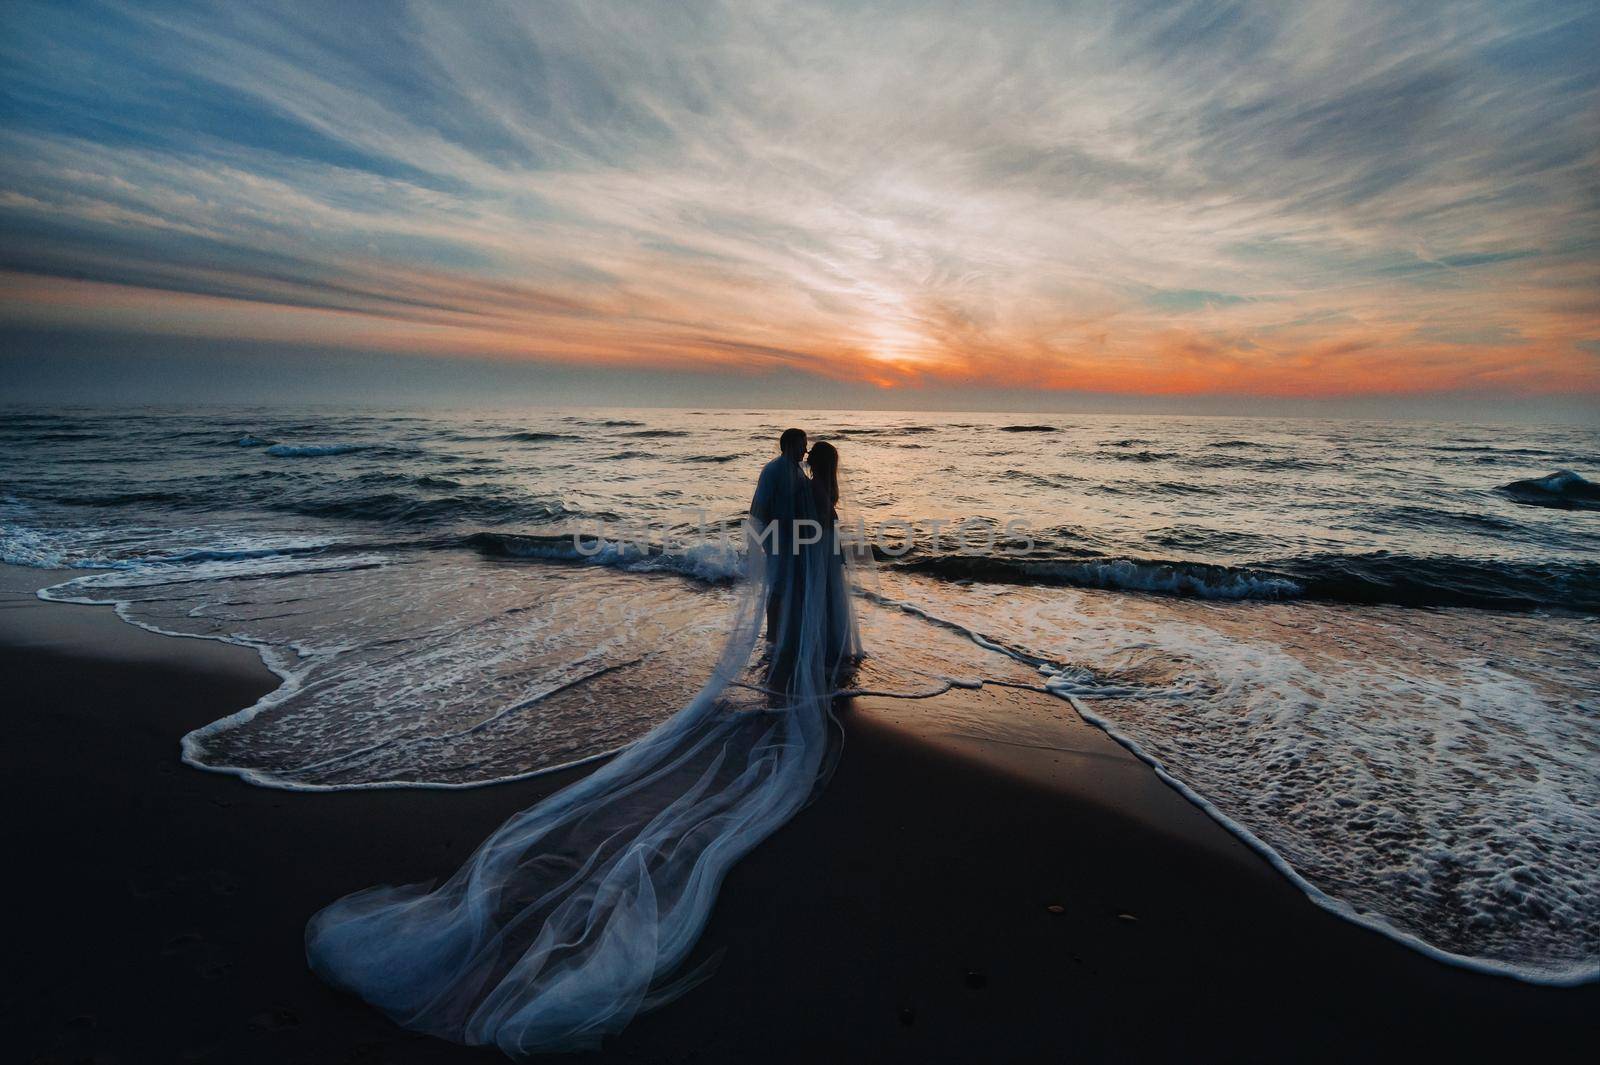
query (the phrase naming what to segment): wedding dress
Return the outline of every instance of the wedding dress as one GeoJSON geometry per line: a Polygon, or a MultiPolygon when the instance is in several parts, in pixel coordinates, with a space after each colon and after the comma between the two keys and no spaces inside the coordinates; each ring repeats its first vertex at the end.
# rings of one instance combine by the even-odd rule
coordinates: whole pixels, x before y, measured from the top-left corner
{"type": "Polygon", "coordinates": [[[306,933],[307,960],[320,978],[362,997],[404,1027],[467,1044],[493,1044],[512,1057],[593,1047],[640,1012],[668,1002],[708,974],[679,972],[709,917],[719,886],[731,866],[800,810],[828,776],[832,693],[838,670],[860,652],[844,549],[828,516],[821,515],[800,465],[785,460],[766,508],[778,535],[745,522],[747,568],[728,636],[710,679],[687,705],[590,775],[510,818],[441,886],[374,887],[333,903],[310,919],[306,933]],[[764,616],[774,625],[762,655],[756,654],[764,616]],[[817,522],[823,534],[813,539],[808,522],[817,522]]]}

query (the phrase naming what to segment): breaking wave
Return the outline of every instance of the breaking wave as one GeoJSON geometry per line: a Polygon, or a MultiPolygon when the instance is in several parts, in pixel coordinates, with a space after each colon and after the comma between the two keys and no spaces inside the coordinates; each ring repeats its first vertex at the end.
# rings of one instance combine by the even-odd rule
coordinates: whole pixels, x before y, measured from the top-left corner
{"type": "Polygon", "coordinates": [[[1424,607],[1473,607],[1510,610],[1553,608],[1600,614],[1600,563],[1514,563],[1474,558],[1427,558],[1377,552],[1355,555],[1319,554],[1264,563],[1256,567],[1228,566],[1189,561],[1124,558],[1098,558],[1067,560],[955,554],[904,558],[896,567],[944,579],[1027,584],[1048,584],[1154,593],[1217,600],[1274,600],[1304,598],[1359,604],[1389,604],[1424,607]]]}
{"type": "Polygon", "coordinates": [[[1501,487],[1500,491],[1518,503],[1561,509],[1600,509],[1600,486],[1571,471],[1560,470],[1544,477],[1516,481],[1501,487]]]}

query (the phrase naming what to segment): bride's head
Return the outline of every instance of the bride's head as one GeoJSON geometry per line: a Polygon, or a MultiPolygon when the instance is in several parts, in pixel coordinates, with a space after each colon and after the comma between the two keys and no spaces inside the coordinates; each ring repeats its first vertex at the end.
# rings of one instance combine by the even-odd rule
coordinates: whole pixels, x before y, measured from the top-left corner
{"type": "Polygon", "coordinates": [[[819,441],[811,447],[808,458],[813,480],[825,488],[829,499],[836,504],[839,496],[837,475],[838,467],[838,454],[833,445],[825,441],[819,441]]]}

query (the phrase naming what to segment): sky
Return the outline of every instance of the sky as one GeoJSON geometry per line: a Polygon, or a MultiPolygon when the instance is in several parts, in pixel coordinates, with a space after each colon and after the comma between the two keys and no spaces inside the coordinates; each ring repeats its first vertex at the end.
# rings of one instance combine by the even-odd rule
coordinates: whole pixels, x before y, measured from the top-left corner
{"type": "Polygon", "coordinates": [[[0,390],[20,399],[518,401],[885,407],[1596,415],[1600,396],[1600,4],[1583,2],[1053,3],[471,3],[218,4],[7,3],[0,7],[0,390]]]}

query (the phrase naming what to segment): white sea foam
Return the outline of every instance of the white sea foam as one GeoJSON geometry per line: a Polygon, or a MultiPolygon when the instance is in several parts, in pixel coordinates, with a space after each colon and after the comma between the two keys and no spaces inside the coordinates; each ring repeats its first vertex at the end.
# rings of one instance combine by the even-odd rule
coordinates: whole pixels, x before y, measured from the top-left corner
{"type": "Polygon", "coordinates": [[[469,555],[418,562],[369,552],[321,557],[288,556],[203,558],[80,577],[40,593],[52,601],[112,603],[126,620],[163,634],[222,640],[256,649],[283,683],[259,703],[192,733],[184,741],[185,760],[199,767],[235,773],[259,784],[312,789],[383,785],[468,786],[539,772],[613,751],[644,731],[697,685],[696,654],[711,647],[722,610],[680,587],[598,568],[588,583],[568,569],[494,570],[469,555]]]}
{"type": "Polygon", "coordinates": [[[1600,784],[1593,771],[1600,754],[1600,685],[1590,669],[1600,635],[1580,619],[1498,618],[1493,661],[1482,656],[1481,615],[1471,612],[1356,611],[1336,606],[1144,602],[1090,592],[938,587],[920,589],[944,623],[968,628],[974,640],[1039,662],[1047,690],[1060,694],[1301,885],[1317,903],[1444,960],[1543,983],[1570,984],[1600,979],[1600,866],[1600,784]]]}
{"type": "Polygon", "coordinates": [[[344,536],[285,533],[233,533],[198,527],[175,527],[128,525],[115,527],[91,526],[39,526],[26,506],[14,501],[0,504],[0,562],[34,568],[102,570],[132,570],[142,567],[215,561],[222,562],[296,555],[333,547],[347,541],[344,536]]]}
{"type": "Polygon", "coordinates": [[[670,572],[712,583],[735,581],[746,571],[746,559],[743,552],[729,543],[716,542],[666,546],[620,540],[600,540],[588,537],[479,534],[471,540],[493,555],[515,558],[573,562],[616,568],[639,573],[670,572]]]}
{"type": "Polygon", "coordinates": [[[70,564],[62,545],[39,531],[10,523],[0,522],[0,560],[8,564],[40,568],[68,568],[70,564]]]}
{"type": "Polygon", "coordinates": [[[84,534],[68,530],[36,527],[28,518],[28,507],[13,500],[0,505],[0,562],[33,568],[64,569],[74,568],[89,569],[114,568],[129,564],[106,553],[93,533],[84,534]]]}
{"type": "MultiPolygon", "coordinates": [[[[1063,696],[1301,886],[1316,903],[1444,960],[1551,984],[1596,979],[1596,870],[1587,857],[1600,847],[1593,778],[1595,693],[1579,682],[1595,636],[1537,659],[1542,674],[1456,653],[1478,630],[1434,616],[1431,628],[1346,608],[1141,601],[1068,589],[962,588],[898,578],[865,616],[875,651],[856,679],[856,690],[915,699],[984,682],[1037,687],[1063,696]],[[1404,639],[1416,665],[1401,670],[1373,644],[1404,639]]],[[[83,576],[40,593],[55,601],[114,603],[122,617],[152,631],[252,646],[283,683],[263,700],[184,737],[185,761],[275,787],[312,790],[396,786],[460,788],[544,772],[614,752],[692,692],[723,620],[725,586],[662,582],[617,566],[496,568],[467,555],[422,564],[380,555],[238,557],[238,549],[83,576]]],[[[1005,738],[1018,724],[972,719],[963,730],[1005,738]]],[[[1521,645],[1513,631],[1500,633],[1501,652],[1521,645]]],[[[1540,619],[1521,621],[1548,645],[1540,619]]]]}
{"type": "Polygon", "coordinates": [[[350,443],[334,444],[296,445],[279,443],[266,447],[266,453],[278,457],[316,457],[340,455],[364,450],[368,445],[350,443]]]}

